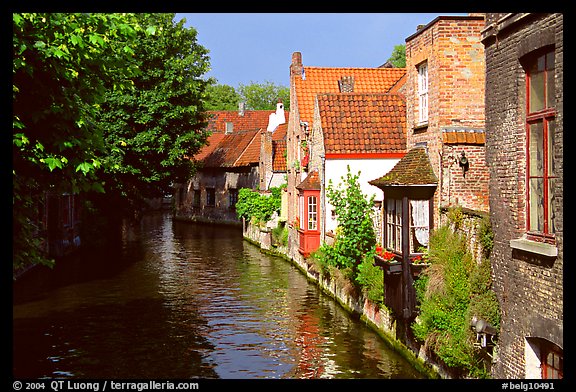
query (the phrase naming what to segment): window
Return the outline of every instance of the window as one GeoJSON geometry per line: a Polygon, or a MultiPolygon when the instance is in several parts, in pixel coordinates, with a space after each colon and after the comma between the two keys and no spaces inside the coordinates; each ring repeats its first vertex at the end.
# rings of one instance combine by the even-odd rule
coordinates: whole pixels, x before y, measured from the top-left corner
{"type": "Polygon", "coordinates": [[[410,253],[421,253],[423,248],[427,248],[429,241],[429,200],[410,200],[410,253]]]}
{"type": "Polygon", "coordinates": [[[231,188],[230,190],[229,188],[229,207],[230,209],[234,209],[236,208],[236,204],[238,200],[238,189],[231,188]]]}
{"type": "Polygon", "coordinates": [[[213,207],[215,206],[215,189],[213,188],[206,188],[206,206],[213,207]]]}
{"type": "Polygon", "coordinates": [[[317,200],[316,196],[308,196],[308,230],[317,230],[317,200]]]}
{"type": "Polygon", "coordinates": [[[563,378],[563,350],[551,341],[537,337],[527,337],[525,348],[525,378],[538,379],[559,379],[563,378]]]}
{"type": "Polygon", "coordinates": [[[194,188],[193,193],[192,207],[197,208],[199,208],[201,204],[201,192],[199,189],[195,189],[194,188]]]}
{"type": "Polygon", "coordinates": [[[542,379],[563,379],[563,352],[554,345],[548,345],[547,347],[543,347],[541,354],[541,359],[542,379]]]}
{"type": "Polygon", "coordinates": [[[552,50],[534,58],[528,63],[526,75],[527,93],[526,127],[527,131],[527,229],[529,233],[536,236],[553,238],[555,232],[553,204],[554,198],[553,190],[557,179],[553,156],[553,150],[555,142],[555,114],[554,51],[552,50]]]}
{"type": "Polygon", "coordinates": [[[399,252],[402,252],[402,200],[398,199],[387,199],[386,204],[386,220],[385,241],[384,241],[386,248],[399,252]]]}
{"type": "Polygon", "coordinates": [[[419,112],[418,123],[427,123],[428,119],[428,71],[427,62],[426,62],[418,66],[418,85],[419,107],[419,112]]]}

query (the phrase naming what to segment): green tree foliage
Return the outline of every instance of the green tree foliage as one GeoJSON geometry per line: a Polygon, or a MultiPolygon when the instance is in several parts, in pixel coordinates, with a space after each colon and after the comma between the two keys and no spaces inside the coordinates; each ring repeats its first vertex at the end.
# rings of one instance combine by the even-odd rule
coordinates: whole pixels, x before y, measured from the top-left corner
{"type": "Polygon", "coordinates": [[[232,86],[216,84],[212,84],[207,87],[207,91],[206,110],[238,110],[239,104],[241,97],[232,86]]]}
{"type": "Polygon", "coordinates": [[[45,191],[72,192],[93,190],[103,191],[102,184],[96,175],[106,151],[102,130],[94,124],[107,87],[121,91],[129,87],[128,81],[137,71],[137,67],[132,61],[133,39],[140,27],[133,23],[132,15],[106,14],[13,13],[13,20],[13,199],[13,263],[15,267],[30,262],[48,262],[33,245],[39,241],[35,237],[37,229],[34,225],[37,212],[36,205],[45,191]]]}
{"type": "Polygon", "coordinates": [[[395,45],[392,53],[388,61],[390,61],[394,66],[398,68],[402,68],[406,67],[406,49],[405,44],[400,44],[402,45],[395,45]]]}
{"type": "Polygon", "coordinates": [[[359,182],[360,172],[356,175],[352,174],[348,165],[346,177],[342,176],[342,181],[337,187],[330,181],[327,188],[327,196],[330,203],[334,208],[338,222],[334,244],[331,246],[323,244],[320,249],[320,253],[327,263],[347,271],[346,275],[354,280],[358,271],[358,266],[364,259],[367,254],[375,251],[376,238],[373,225],[373,204],[374,196],[368,198],[362,193],[359,182]]]}
{"type": "Polygon", "coordinates": [[[157,197],[170,192],[172,181],[181,181],[189,177],[193,169],[189,157],[197,153],[205,143],[208,135],[206,131],[207,119],[204,106],[208,81],[201,77],[209,70],[208,50],[198,44],[195,29],[184,27],[185,19],[174,23],[174,14],[139,14],[135,16],[137,23],[145,28],[137,33],[134,40],[133,59],[140,71],[138,75],[130,79],[131,88],[123,90],[109,88],[99,111],[99,125],[104,131],[108,154],[105,161],[108,198],[117,195],[135,205],[144,198],[157,197]]]}
{"type": "Polygon", "coordinates": [[[238,91],[242,101],[246,102],[246,109],[253,110],[275,110],[279,99],[283,102],[285,109],[288,111],[289,107],[290,91],[288,87],[280,86],[268,81],[264,83],[258,83],[252,82],[248,85],[239,84],[238,91]]]}
{"type": "Polygon", "coordinates": [[[13,199],[14,267],[30,262],[49,262],[33,244],[40,242],[36,237],[37,205],[46,190],[56,193],[89,191],[106,192],[101,204],[111,206],[110,214],[128,211],[123,207],[135,205],[129,202],[168,191],[171,179],[188,175],[191,169],[187,156],[198,151],[208,137],[203,130],[206,124],[203,112],[204,90],[207,82],[200,78],[208,69],[207,50],[197,44],[195,29],[185,29],[182,22],[172,23],[173,14],[62,14],[14,13],[13,18],[13,199]]]}
{"type": "Polygon", "coordinates": [[[248,188],[241,188],[238,193],[238,200],[236,204],[236,211],[238,216],[257,223],[262,223],[267,221],[270,219],[274,212],[280,212],[281,204],[281,191],[286,185],[270,188],[270,194],[263,194],[255,190],[248,188]]]}

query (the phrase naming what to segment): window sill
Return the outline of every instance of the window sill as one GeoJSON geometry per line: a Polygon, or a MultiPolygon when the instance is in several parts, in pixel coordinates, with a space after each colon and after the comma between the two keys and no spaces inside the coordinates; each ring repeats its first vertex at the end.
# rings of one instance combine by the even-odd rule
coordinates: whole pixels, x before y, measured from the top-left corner
{"type": "Polygon", "coordinates": [[[419,123],[414,126],[413,130],[414,132],[418,132],[427,130],[428,126],[428,121],[420,123],[419,123]]]}
{"type": "Polygon", "coordinates": [[[513,249],[519,250],[548,257],[558,257],[558,250],[556,246],[542,242],[531,241],[526,238],[520,238],[516,239],[510,240],[510,247],[513,249]]]}

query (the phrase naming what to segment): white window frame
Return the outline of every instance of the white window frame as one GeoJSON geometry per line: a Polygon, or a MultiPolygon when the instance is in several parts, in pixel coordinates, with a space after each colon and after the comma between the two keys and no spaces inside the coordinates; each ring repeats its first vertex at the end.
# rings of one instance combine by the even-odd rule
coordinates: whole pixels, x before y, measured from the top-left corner
{"type": "Polygon", "coordinates": [[[419,107],[418,124],[428,123],[428,65],[426,61],[417,67],[418,71],[418,87],[419,107]]]}
{"type": "Polygon", "coordinates": [[[308,196],[307,199],[307,204],[308,214],[307,219],[308,217],[307,228],[309,230],[317,230],[317,211],[318,201],[316,196],[308,196]]]}

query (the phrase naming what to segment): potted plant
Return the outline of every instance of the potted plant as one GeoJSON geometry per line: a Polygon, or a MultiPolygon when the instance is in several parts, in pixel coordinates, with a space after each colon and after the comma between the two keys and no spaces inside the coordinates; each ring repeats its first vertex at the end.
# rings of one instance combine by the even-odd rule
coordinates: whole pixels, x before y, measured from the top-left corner
{"type": "Polygon", "coordinates": [[[413,277],[416,278],[430,265],[428,261],[428,249],[419,249],[423,252],[412,257],[411,256],[410,262],[410,266],[413,277]]]}
{"type": "Polygon", "coordinates": [[[401,273],[402,269],[402,263],[396,260],[396,253],[389,251],[378,245],[376,247],[375,260],[375,264],[384,268],[384,271],[388,274],[394,274],[401,273]]]}

